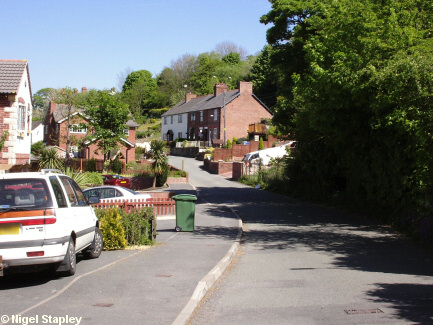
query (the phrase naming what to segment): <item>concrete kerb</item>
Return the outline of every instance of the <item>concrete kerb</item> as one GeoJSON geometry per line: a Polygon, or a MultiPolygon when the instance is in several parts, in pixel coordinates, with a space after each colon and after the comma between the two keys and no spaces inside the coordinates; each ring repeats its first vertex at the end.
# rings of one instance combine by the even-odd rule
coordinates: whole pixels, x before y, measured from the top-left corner
{"type": "Polygon", "coordinates": [[[187,324],[193,313],[198,306],[200,302],[210,289],[215,283],[231,262],[236,255],[238,251],[242,234],[242,221],[239,215],[230,207],[231,212],[238,218],[238,233],[235,241],[232,245],[228,252],[207,275],[199,282],[192,295],[189,301],[175,320],[171,325],[183,325],[187,324]]]}

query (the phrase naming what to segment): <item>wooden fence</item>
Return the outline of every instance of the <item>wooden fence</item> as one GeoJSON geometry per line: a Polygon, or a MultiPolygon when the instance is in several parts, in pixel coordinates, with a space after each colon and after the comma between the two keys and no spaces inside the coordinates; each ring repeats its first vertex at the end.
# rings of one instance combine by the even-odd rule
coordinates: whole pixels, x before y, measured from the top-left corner
{"type": "Polygon", "coordinates": [[[95,208],[99,208],[106,209],[113,207],[124,209],[126,213],[131,213],[134,209],[139,210],[142,208],[149,207],[153,208],[154,215],[157,217],[160,216],[164,216],[175,215],[175,201],[170,198],[151,198],[149,199],[130,199],[126,200],[118,199],[104,199],[107,201],[96,204],[91,205],[95,208]]]}

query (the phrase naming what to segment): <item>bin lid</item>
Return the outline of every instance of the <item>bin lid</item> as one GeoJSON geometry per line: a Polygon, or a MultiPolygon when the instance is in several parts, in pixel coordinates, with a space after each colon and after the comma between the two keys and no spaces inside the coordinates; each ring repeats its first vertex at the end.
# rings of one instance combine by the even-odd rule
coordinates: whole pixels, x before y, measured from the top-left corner
{"type": "Polygon", "coordinates": [[[172,199],[182,201],[195,201],[197,200],[197,196],[189,194],[180,194],[173,196],[172,199]]]}

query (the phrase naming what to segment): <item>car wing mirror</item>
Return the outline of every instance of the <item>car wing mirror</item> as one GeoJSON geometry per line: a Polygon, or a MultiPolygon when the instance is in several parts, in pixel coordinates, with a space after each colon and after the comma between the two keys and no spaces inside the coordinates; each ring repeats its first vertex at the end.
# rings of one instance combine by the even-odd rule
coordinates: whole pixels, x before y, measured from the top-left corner
{"type": "Polygon", "coordinates": [[[92,196],[88,198],[88,203],[91,204],[98,204],[100,201],[98,197],[96,196],[92,196]]]}

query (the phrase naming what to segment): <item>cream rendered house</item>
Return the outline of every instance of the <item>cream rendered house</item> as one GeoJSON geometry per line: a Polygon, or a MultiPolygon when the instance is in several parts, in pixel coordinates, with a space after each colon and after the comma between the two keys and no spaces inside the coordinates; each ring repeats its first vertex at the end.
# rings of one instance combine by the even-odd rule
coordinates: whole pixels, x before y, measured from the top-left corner
{"type": "Polygon", "coordinates": [[[0,136],[6,132],[8,133],[3,148],[0,153],[0,174],[8,170],[13,166],[19,164],[26,164],[30,162],[32,117],[32,95],[29,72],[28,62],[25,60],[0,60],[0,136]]]}

